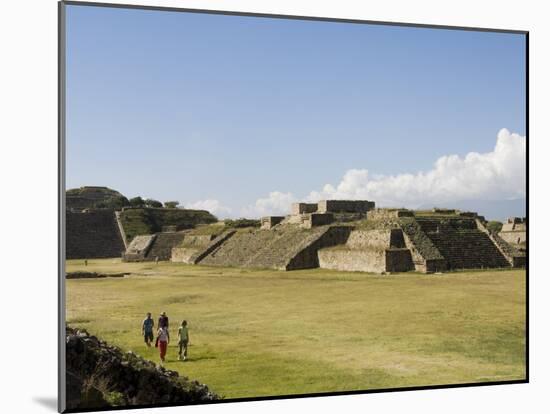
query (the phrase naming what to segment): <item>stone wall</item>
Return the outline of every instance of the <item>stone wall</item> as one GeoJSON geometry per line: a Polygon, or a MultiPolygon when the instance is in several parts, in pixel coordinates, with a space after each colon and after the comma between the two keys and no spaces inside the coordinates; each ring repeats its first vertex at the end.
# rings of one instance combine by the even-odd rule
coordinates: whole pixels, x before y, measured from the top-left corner
{"type": "Polygon", "coordinates": [[[155,240],[156,235],[142,235],[140,236],[136,236],[131,242],[122,256],[123,261],[131,262],[132,261],[141,261],[146,260],[146,257],[151,247],[155,240]]]}
{"type": "Polygon", "coordinates": [[[131,262],[136,261],[154,261],[158,259],[162,261],[171,260],[172,253],[172,249],[182,243],[186,235],[185,232],[169,232],[167,233],[158,233],[151,235],[136,236],[132,241],[127,249],[122,256],[123,261],[131,262]]]}
{"type": "Polygon", "coordinates": [[[317,203],[292,203],[291,208],[291,214],[294,215],[304,214],[317,212],[318,207],[317,203]]]}
{"type": "Polygon", "coordinates": [[[367,212],[367,218],[370,220],[382,220],[395,219],[401,217],[410,217],[414,216],[414,212],[410,210],[402,209],[389,209],[377,208],[367,212]]]}
{"type": "Polygon", "coordinates": [[[377,273],[392,272],[401,272],[415,270],[410,250],[406,247],[401,229],[387,229],[383,230],[376,229],[372,230],[352,230],[345,244],[331,248],[318,250],[319,267],[330,269],[346,271],[356,271],[377,273]]]}
{"type": "Polygon", "coordinates": [[[284,216],[267,216],[261,218],[261,226],[259,226],[263,229],[269,230],[270,229],[276,225],[282,222],[285,218],[284,216]]]}
{"type": "Polygon", "coordinates": [[[334,216],[330,213],[311,213],[309,214],[303,214],[299,217],[301,217],[301,221],[300,226],[304,228],[309,229],[313,227],[326,225],[331,224],[334,220],[334,216]]]}
{"type": "Polygon", "coordinates": [[[175,233],[158,233],[150,249],[147,254],[146,259],[151,260],[169,260],[171,259],[172,249],[180,244],[184,239],[186,233],[180,232],[175,233]]]}
{"type": "Polygon", "coordinates": [[[206,257],[216,250],[237,233],[237,230],[227,230],[213,239],[210,243],[201,250],[198,250],[190,259],[190,263],[196,264],[203,260],[206,257]]]}
{"type": "Polygon", "coordinates": [[[170,261],[189,264],[193,264],[195,259],[199,256],[201,252],[205,251],[209,246],[217,237],[216,235],[212,234],[198,235],[186,234],[182,243],[178,246],[172,248],[170,261]]]}
{"type": "Polygon", "coordinates": [[[323,200],[318,202],[317,212],[322,213],[365,213],[375,207],[375,203],[371,201],[363,200],[323,200]]]}
{"type": "Polygon", "coordinates": [[[131,240],[128,240],[123,226],[120,217],[120,211],[115,211],[115,217],[117,225],[118,228],[122,239],[124,244],[126,250],[130,241],[131,240]]]}
{"type": "Polygon", "coordinates": [[[109,258],[120,257],[125,250],[124,243],[117,224],[114,212],[114,210],[92,210],[88,212],[74,212],[66,211],[66,259],[103,258],[109,258]]]}
{"type": "Polygon", "coordinates": [[[213,240],[217,237],[215,234],[185,234],[182,244],[182,246],[189,247],[205,247],[213,240]]]}
{"type": "Polygon", "coordinates": [[[356,249],[387,249],[392,247],[399,248],[405,247],[403,239],[402,230],[400,229],[386,229],[380,230],[374,229],[376,230],[358,230],[352,231],[346,243],[349,248],[356,249]]]}
{"type": "Polygon", "coordinates": [[[497,234],[504,240],[508,243],[512,244],[519,245],[526,243],[527,237],[526,231],[501,231],[501,232],[497,234]]]}
{"type": "Polygon", "coordinates": [[[217,222],[217,219],[207,211],[203,210],[196,210],[172,208],[124,208],[120,215],[120,220],[127,236],[131,240],[138,235],[153,234],[161,232],[163,228],[169,227],[172,232],[175,226],[176,231],[195,228],[198,224],[208,224],[217,222]]]}
{"type": "Polygon", "coordinates": [[[522,218],[518,217],[511,217],[504,223],[500,233],[499,234],[500,237],[507,242],[513,245],[521,245],[526,243],[527,239],[527,221],[525,217],[522,218]]]}
{"type": "Polygon", "coordinates": [[[193,248],[194,247],[173,247],[171,251],[171,256],[170,261],[189,264],[193,264],[192,258],[197,255],[197,254],[201,249],[197,247],[193,248]]]}
{"type": "Polygon", "coordinates": [[[455,215],[459,213],[459,210],[454,209],[440,208],[433,208],[432,211],[435,214],[439,215],[444,214],[448,214],[455,215]]]}
{"type": "Polygon", "coordinates": [[[303,240],[294,250],[294,254],[288,261],[283,270],[294,270],[320,267],[318,253],[321,249],[344,244],[348,238],[352,228],[345,226],[332,226],[323,229],[321,233],[317,236],[310,237],[303,240]]]}
{"type": "Polygon", "coordinates": [[[366,249],[362,250],[336,247],[336,248],[321,249],[318,253],[319,266],[324,269],[328,269],[344,271],[351,271],[377,273],[381,273],[386,271],[386,259],[385,250],[370,250],[366,249]]]}
{"type": "Polygon", "coordinates": [[[410,249],[404,248],[392,248],[385,251],[386,256],[385,258],[386,268],[386,272],[404,272],[409,271],[415,269],[410,249]]]}
{"type": "Polygon", "coordinates": [[[121,349],[111,346],[84,331],[67,327],[66,332],[66,361],[67,393],[66,408],[70,410],[97,410],[117,406],[122,407],[135,405],[144,406],[164,404],[188,404],[211,401],[221,398],[209,390],[207,386],[180,376],[177,372],[158,367],[151,361],[146,360],[131,352],[123,353],[121,349]]]}

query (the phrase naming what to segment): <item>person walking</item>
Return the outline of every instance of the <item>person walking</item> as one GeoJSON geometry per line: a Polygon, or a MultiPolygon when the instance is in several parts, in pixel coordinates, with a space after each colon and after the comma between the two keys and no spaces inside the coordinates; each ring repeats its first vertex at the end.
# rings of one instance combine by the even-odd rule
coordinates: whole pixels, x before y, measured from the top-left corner
{"type": "Polygon", "coordinates": [[[160,315],[158,322],[158,326],[159,328],[166,327],[168,330],[169,324],[169,320],[167,315],[166,312],[163,311],[160,315]]]}
{"type": "Polygon", "coordinates": [[[167,328],[166,327],[162,327],[158,329],[157,336],[156,346],[158,346],[161,361],[161,365],[163,365],[165,361],[165,357],[166,355],[167,349],[170,339],[169,333],[167,328]]]}
{"type": "Polygon", "coordinates": [[[183,320],[178,330],[179,353],[178,360],[182,360],[183,357],[184,362],[187,358],[187,352],[189,341],[189,334],[186,320],[183,320]]]}
{"type": "Polygon", "coordinates": [[[142,335],[147,346],[150,347],[152,342],[154,338],[154,321],[152,317],[150,312],[148,312],[146,318],[143,320],[142,325],[142,335]]]}

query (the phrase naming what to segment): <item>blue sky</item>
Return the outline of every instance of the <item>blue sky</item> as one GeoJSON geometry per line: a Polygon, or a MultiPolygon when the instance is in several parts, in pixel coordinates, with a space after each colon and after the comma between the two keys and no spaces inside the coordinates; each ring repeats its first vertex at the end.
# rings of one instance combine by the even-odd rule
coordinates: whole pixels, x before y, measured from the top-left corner
{"type": "MultiPolygon", "coordinates": [[[[283,202],[333,194],[322,190],[327,183],[337,187],[349,170],[369,170],[358,186],[378,176],[387,177],[431,171],[439,158],[455,154],[463,160],[470,151],[485,155],[494,152],[498,132],[505,128],[518,139],[525,135],[525,36],[512,34],[275,19],[108,8],[70,5],[67,9],[67,188],[104,184],[129,196],[141,195],[165,201],[175,199],[192,206],[213,199],[221,206],[219,216],[278,212],[274,205],[258,210],[258,199],[271,199],[268,193],[283,193],[283,202]]],[[[456,203],[467,198],[520,199],[523,192],[481,191],[466,195],[457,190],[456,203]]],[[[416,206],[418,200],[388,196],[386,203],[416,206]]],[[[433,198],[434,205],[456,200],[433,198]]],[[[497,187],[508,187],[501,175],[497,187]]],[[[348,195],[373,194],[365,190],[348,195]]]]}

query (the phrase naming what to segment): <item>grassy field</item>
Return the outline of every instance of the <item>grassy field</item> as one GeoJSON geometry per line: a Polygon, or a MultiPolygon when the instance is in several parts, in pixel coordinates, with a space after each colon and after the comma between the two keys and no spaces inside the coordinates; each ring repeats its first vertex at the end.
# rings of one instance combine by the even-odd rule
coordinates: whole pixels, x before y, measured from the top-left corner
{"type": "Polygon", "coordinates": [[[67,271],[132,272],[130,276],[118,278],[67,280],[67,319],[69,324],[84,328],[111,343],[155,361],[159,361],[157,349],[146,349],[140,334],[141,322],[147,311],[152,312],[156,321],[161,310],[168,313],[174,337],[168,352],[167,367],[206,384],[214,391],[228,398],[355,390],[395,387],[523,379],[525,375],[525,270],[448,273],[443,275],[399,274],[387,276],[331,271],[319,269],[288,272],[194,266],[168,263],[121,263],[118,259],[88,260],[88,266],[77,260],[67,261],[67,271]],[[189,321],[191,343],[188,362],[177,361],[176,327],[183,318],[189,321]]]}

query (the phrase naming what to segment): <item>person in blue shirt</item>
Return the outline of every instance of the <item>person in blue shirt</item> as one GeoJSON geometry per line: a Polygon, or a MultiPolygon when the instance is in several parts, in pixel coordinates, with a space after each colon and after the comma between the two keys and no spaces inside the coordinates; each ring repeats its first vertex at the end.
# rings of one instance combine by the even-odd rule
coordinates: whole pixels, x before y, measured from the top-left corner
{"type": "Polygon", "coordinates": [[[150,347],[152,342],[154,338],[154,321],[151,316],[151,313],[147,313],[147,317],[143,320],[142,327],[142,335],[144,336],[144,340],[148,347],[150,347]]]}

